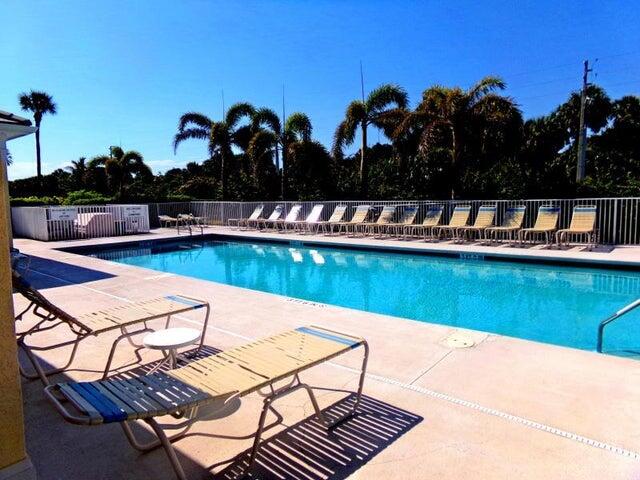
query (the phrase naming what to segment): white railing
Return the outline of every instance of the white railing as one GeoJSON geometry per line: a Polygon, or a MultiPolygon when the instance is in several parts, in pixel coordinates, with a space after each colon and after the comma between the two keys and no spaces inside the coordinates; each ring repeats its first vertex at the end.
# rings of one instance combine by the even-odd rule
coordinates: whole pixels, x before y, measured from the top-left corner
{"type": "Polygon", "coordinates": [[[265,204],[265,216],[277,205],[282,204],[287,212],[293,204],[301,204],[303,208],[303,217],[307,215],[315,204],[325,204],[322,217],[326,221],[337,204],[352,207],[347,215],[349,217],[357,205],[370,204],[378,210],[387,205],[405,206],[416,205],[421,206],[416,223],[422,222],[427,205],[439,204],[444,206],[443,222],[447,222],[456,204],[471,205],[474,217],[480,205],[494,205],[498,207],[496,223],[502,222],[505,210],[508,206],[522,205],[526,206],[525,227],[533,226],[538,208],[543,205],[552,205],[560,207],[561,211],[559,223],[559,228],[567,228],[570,222],[573,207],[577,205],[593,205],[597,207],[597,218],[598,242],[603,244],[632,245],[640,244],[640,198],[601,198],[555,199],[477,200],[405,200],[383,201],[372,200],[368,201],[330,201],[280,202],[276,201],[254,202],[230,202],[198,201],[174,203],[163,203],[149,204],[152,227],[158,226],[157,215],[175,216],[188,213],[205,218],[209,225],[226,225],[229,218],[247,218],[258,204],[265,204]]]}
{"type": "Polygon", "coordinates": [[[149,217],[149,209],[147,205],[90,205],[86,206],[68,206],[12,207],[11,211],[13,234],[17,237],[22,237],[46,241],[51,240],[64,240],[84,238],[93,238],[126,235],[149,232],[150,228],[149,217]]]}

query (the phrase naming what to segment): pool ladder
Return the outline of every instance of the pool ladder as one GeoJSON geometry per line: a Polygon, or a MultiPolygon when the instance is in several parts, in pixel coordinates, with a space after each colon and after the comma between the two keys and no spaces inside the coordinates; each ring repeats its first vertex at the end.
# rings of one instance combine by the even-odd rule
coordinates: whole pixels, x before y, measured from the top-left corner
{"type": "Polygon", "coordinates": [[[640,299],[638,299],[619,310],[609,317],[604,320],[600,323],[598,328],[597,345],[597,352],[602,353],[602,348],[604,329],[606,326],[622,316],[640,306],[640,299]]]}

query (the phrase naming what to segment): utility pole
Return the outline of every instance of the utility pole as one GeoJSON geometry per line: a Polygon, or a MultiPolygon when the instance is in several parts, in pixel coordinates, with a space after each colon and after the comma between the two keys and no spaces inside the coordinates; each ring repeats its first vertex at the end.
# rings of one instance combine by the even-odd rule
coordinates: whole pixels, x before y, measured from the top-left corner
{"type": "MultiPolygon", "coordinates": [[[[285,174],[285,163],[287,152],[286,153],[287,145],[287,141],[285,127],[286,122],[285,101],[285,86],[283,83],[282,90],[282,117],[281,128],[282,150],[281,185],[281,198],[284,202],[285,198],[285,187],[286,183],[285,174]]],[[[276,157],[277,155],[277,151],[278,145],[276,141],[276,157]]]]}
{"type": "Polygon", "coordinates": [[[578,143],[577,172],[576,170],[576,181],[580,182],[584,180],[586,168],[586,155],[587,133],[585,122],[585,112],[587,97],[587,89],[589,85],[588,80],[588,74],[593,70],[589,68],[589,63],[586,59],[584,62],[583,78],[583,82],[581,94],[580,113],[580,121],[578,143]]]}

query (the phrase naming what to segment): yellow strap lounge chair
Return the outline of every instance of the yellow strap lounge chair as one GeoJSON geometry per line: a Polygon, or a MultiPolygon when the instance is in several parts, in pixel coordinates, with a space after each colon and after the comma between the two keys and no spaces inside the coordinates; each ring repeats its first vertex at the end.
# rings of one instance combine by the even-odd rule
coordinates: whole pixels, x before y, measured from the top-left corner
{"type": "Polygon", "coordinates": [[[178,478],[187,479],[171,443],[184,435],[198,419],[198,409],[205,406],[223,408],[231,401],[256,392],[265,398],[245,475],[252,466],[259,448],[267,414],[274,401],[303,388],[310,397],[316,415],[327,429],[351,416],[359,406],[363,387],[370,347],[364,339],[315,326],[300,328],[257,341],[197,360],[177,369],[124,379],[111,379],[98,381],[60,383],[45,388],[45,394],[66,421],[81,425],[98,425],[108,423],[120,423],[132,447],[145,452],[162,445],[178,478]],[[301,381],[299,373],[361,346],[365,349],[354,408],[329,422],[322,412],[311,387],[301,381]],[[151,427],[157,437],[152,441],[143,445],[136,437],[130,425],[137,421],[143,421],[151,427]],[[155,418],[170,416],[187,419],[180,424],[160,425],[155,418]],[[165,428],[184,429],[168,438],[165,428]],[[275,387],[275,382],[289,380],[284,386],[275,387]]]}
{"type": "Polygon", "coordinates": [[[519,239],[521,244],[535,235],[544,235],[547,244],[550,245],[552,240],[552,236],[557,228],[558,220],[560,211],[560,207],[550,206],[541,206],[538,211],[538,215],[535,223],[533,227],[521,229],[519,233],[519,239]]]}
{"type": "Polygon", "coordinates": [[[556,242],[560,248],[564,244],[568,246],[569,242],[570,236],[583,237],[586,239],[588,248],[591,249],[596,243],[596,226],[597,206],[575,206],[573,212],[569,228],[556,231],[556,242]]]}
{"type": "Polygon", "coordinates": [[[364,222],[355,226],[354,235],[360,230],[365,235],[371,234],[376,235],[376,232],[381,238],[384,229],[392,223],[397,207],[388,205],[383,207],[382,211],[375,222],[364,222]]]}
{"type": "Polygon", "coordinates": [[[261,204],[256,207],[249,217],[245,218],[232,218],[228,219],[227,224],[229,227],[233,227],[235,223],[235,225],[238,230],[242,227],[248,228],[249,223],[252,223],[260,219],[264,210],[264,205],[261,204]]]}
{"type": "Polygon", "coordinates": [[[274,225],[274,223],[280,220],[284,211],[284,205],[276,205],[276,206],[268,218],[260,218],[254,221],[248,222],[248,227],[254,226],[258,229],[262,230],[274,225]]]}
{"type": "Polygon", "coordinates": [[[348,234],[350,229],[353,229],[355,233],[356,226],[365,222],[368,217],[371,210],[371,205],[358,205],[350,221],[346,222],[338,222],[329,224],[330,230],[330,234],[334,234],[334,227],[336,233],[341,233],[343,228],[346,234],[348,234]]]}
{"type": "Polygon", "coordinates": [[[511,243],[516,240],[518,233],[521,228],[525,217],[526,207],[524,206],[516,206],[512,207],[508,207],[505,212],[504,220],[500,226],[490,227],[485,230],[485,237],[491,242],[495,241],[497,243],[499,234],[504,234],[511,243]]]}
{"type": "Polygon", "coordinates": [[[73,362],[80,342],[89,337],[116,330],[120,330],[120,334],[113,342],[103,374],[103,379],[108,375],[118,342],[126,338],[133,346],[132,336],[154,331],[146,323],[155,319],[166,318],[165,329],[169,326],[171,316],[202,308],[205,309],[205,317],[198,350],[203,346],[210,313],[210,306],[208,302],[181,295],[171,295],[130,303],[124,303],[120,306],[74,316],[53,304],[34,288],[17,272],[13,271],[12,280],[13,288],[29,301],[29,305],[16,316],[16,320],[21,320],[28,311],[40,319],[35,325],[25,331],[16,333],[18,347],[24,351],[36,373],[30,373],[20,366],[20,372],[26,378],[32,379],[39,378],[45,385],[49,385],[49,376],[65,371],[73,362]],[[65,325],[71,331],[75,338],[57,344],[42,346],[30,345],[25,342],[28,338],[61,325],[65,325]],[[34,352],[53,350],[68,346],[72,347],[69,359],[63,367],[45,369],[34,352]]]}
{"type": "Polygon", "coordinates": [[[456,205],[454,211],[450,219],[449,224],[445,225],[439,225],[432,227],[432,234],[438,238],[442,236],[446,238],[450,237],[454,239],[457,228],[466,226],[471,213],[471,206],[467,205],[456,205]]]}
{"type": "Polygon", "coordinates": [[[440,205],[430,205],[427,209],[423,222],[418,225],[406,225],[403,230],[403,238],[406,238],[407,235],[414,236],[421,233],[426,241],[427,236],[431,235],[433,227],[438,226],[441,220],[444,206],[440,205]]]}
{"type": "Polygon", "coordinates": [[[326,221],[318,221],[318,231],[322,230],[326,235],[328,230],[332,230],[332,226],[343,222],[348,206],[344,205],[339,205],[335,207],[335,208],[329,219],[326,221]]]}
{"type": "Polygon", "coordinates": [[[486,229],[494,225],[494,223],[496,212],[496,205],[491,206],[480,206],[474,224],[470,226],[457,227],[456,232],[456,237],[458,241],[463,241],[466,236],[470,241],[472,238],[472,234],[477,233],[479,239],[482,240],[484,236],[486,229]]]}
{"type": "Polygon", "coordinates": [[[419,208],[418,206],[406,206],[403,210],[403,212],[399,222],[390,224],[386,227],[386,231],[389,235],[393,235],[399,238],[403,233],[406,227],[412,225],[416,218],[419,208]]]}

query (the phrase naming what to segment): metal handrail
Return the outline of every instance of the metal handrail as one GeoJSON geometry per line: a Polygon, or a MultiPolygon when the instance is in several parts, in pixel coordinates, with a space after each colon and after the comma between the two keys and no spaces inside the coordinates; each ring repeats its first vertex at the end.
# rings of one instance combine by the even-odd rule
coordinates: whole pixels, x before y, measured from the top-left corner
{"type": "Polygon", "coordinates": [[[620,317],[640,306],[640,299],[638,299],[619,310],[609,317],[600,323],[598,329],[597,348],[597,352],[602,353],[602,347],[604,328],[609,324],[620,317]]]}

